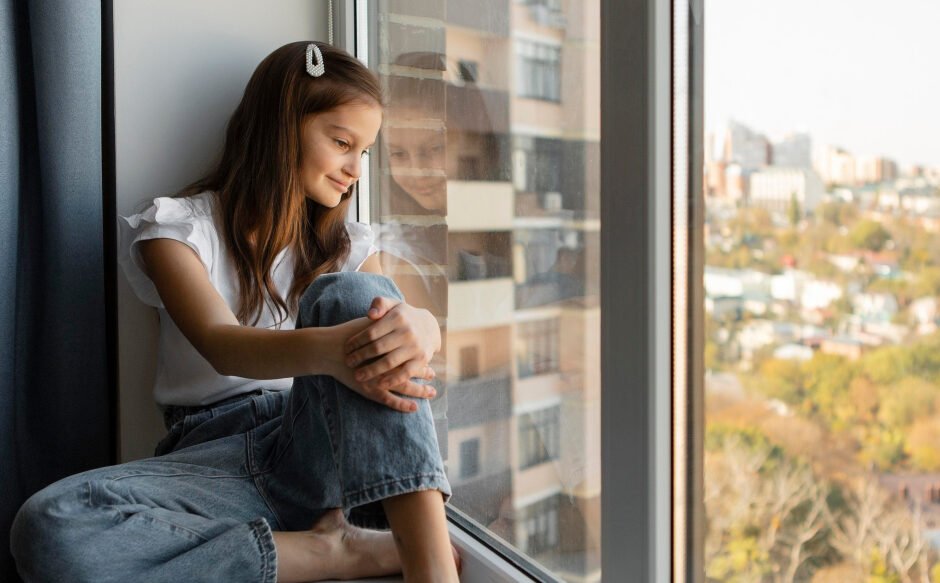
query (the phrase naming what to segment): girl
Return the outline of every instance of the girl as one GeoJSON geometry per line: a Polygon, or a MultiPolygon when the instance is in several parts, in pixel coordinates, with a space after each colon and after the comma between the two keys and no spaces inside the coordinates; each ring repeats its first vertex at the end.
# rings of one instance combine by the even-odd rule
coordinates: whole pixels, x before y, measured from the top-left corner
{"type": "Polygon", "coordinates": [[[432,314],[404,303],[395,283],[381,275],[368,226],[343,222],[366,151],[374,142],[382,121],[382,97],[376,77],[352,57],[326,44],[302,42],[284,45],[257,67],[228,126],[222,157],[214,171],[176,198],[157,198],[148,210],[124,220],[122,268],[139,298],[159,309],[161,331],[155,396],[170,430],[157,448],[157,457],[82,473],[57,482],[30,498],[19,511],[12,530],[12,551],[25,581],[302,581],[402,573],[408,581],[457,581],[455,560],[448,536],[443,504],[450,495],[426,399],[435,391],[421,382],[435,378],[427,363],[440,348],[440,331],[432,314]],[[389,524],[393,533],[361,529],[389,524]]]}

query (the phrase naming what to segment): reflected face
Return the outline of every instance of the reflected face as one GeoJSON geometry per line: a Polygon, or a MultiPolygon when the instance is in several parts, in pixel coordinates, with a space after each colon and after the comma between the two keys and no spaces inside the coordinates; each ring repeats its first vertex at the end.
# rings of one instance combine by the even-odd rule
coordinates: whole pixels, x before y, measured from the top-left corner
{"type": "Polygon", "coordinates": [[[301,181],[307,197],[331,209],[340,203],[343,196],[360,177],[364,155],[374,143],[382,122],[382,109],[376,104],[350,103],[325,112],[306,116],[302,130],[302,158],[300,170],[301,181]]]}
{"type": "Polygon", "coordinates": [[[393,124],[385,128],[385,139],[388,145],[389,169],[394,181],[423,208],[429,210],[443,210],[446,204],[446,175],[445,170],[446,136],[444,128],[430,129],[415,127],[400,127],[393,124]]]}

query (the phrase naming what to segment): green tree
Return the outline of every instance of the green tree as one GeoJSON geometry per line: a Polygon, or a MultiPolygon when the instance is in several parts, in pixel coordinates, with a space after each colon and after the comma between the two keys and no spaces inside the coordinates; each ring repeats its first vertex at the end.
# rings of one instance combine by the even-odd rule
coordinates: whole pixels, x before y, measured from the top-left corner
{"type": "Polygon", "coordinates": [[[914,292],[918,297],[927,296],[940,296],[940,266],[930,266],[922,269],[919,274],[915,285],[913,286],[914,292]]]}
{"type": "Polygon", "coordinates": [[[757,389],[768,398],[776,398],[790,405],[801,405],[805,399],[804,378],[802,367],[800,361],[770,358],[762,363],[759,368],[758,379],[754,384],[757,389]]]}
{"type": "Polygon", "coordinates": [[[887,242],[891,239],[891,234],[878,222],[866,219],[857,223],[849,233],[849,241],[857,248],[861,248],[876,252],[882,250],[887,242]]]}
{"type": "Polygon", "coordinates": [[[910,349],[898,346],[880,348],[863,356],[859,362],[862,372],[873,382],[878,385],[887,385],[893,383],[910,374],[913,370],[914,354],[910,349]]]}
{"type": "Polygon", "coordinates": [[[789,206],[788,215],[791,226],[796,227],[799,223],[802,217],[802,212],[796,193],[792,191],[789,206]]]}
{"type": "Polygon", "coordinates": [[[850,386],[855,373],[852,364],[844,357],[820,353],[816,353],[813,358],[803,364],[807,397],[817,418],[832,430],[839,431],[847,429],[854,418],[855,408],[850,396],[850,386]]]}
{"type": "Polygon", "coordinates": [[[816,212],[823,222],[837,227],[842,226],[849,226],[857,220],[858,216],[858,210],[853,204],[836,201],[827,201],[818,206],[816,212]]]}
{"type": "Polygon", "coordinates": [[[908,434],[905,452],[909,457],[913,468],[925,472],[935,472],[940,470],[940,418],[936,417],[918,420],[911,427],[908,434]]]}
{"type": "Polygon", "coordinates": [[[918,377],[908,376],[894,384],[882,387],[880,394],[880,405],[878,413],[878,419],[885,427],[898,430],[904,430],[917,419],[932,415],[935,411],[938,394],[938,388],[932,383],[918,377]]]}

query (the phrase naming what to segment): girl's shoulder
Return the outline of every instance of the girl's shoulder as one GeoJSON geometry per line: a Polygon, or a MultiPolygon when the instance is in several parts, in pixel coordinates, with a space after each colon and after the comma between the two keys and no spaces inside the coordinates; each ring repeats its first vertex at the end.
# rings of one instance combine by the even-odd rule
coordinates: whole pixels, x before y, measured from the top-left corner
{"type": "Polygon", "coordinates": [[[120,217],[132,228],[138,228],[151,224],[171,225],[190,222],[213,221],[216,202],[216,197],[210,190],[199,194],[183,197],[164,196],[155,198],[148,203],[143,203],[142,208],[139,212],[126,217],[120,217]]]}
{"type": "Polygon", "coordinates": [[[174,239],[190,247],[198,256],[211,275],[222,252],[214,217],[215,197],[213,192],[205,192],[186,197],[157,197],[139,213],[119,218],[119,234],[118,261],[134,291],[146,304],[162,307],[158,294],[147,276],[137,247],[140,242],[153,239],[174,239]]]}
{"type": "Polygon", "coordinates": [[[353,221],[346,221],[345,226],[351,242],[355,240],[367,240],[372,241],[375,239],[375,235],[371,226],[367,224],[353,221]]]}
{"type": "Polygon", "coordinates": [[[357,271],[369,256],[377,252],[378,250],[375,244],[375,235],[371,226],[367,224],[350,221],[346,221],[345,226],[350,242],[350,247],[349,254],[345,263],[342,268],[342,271],[357,271]]]}

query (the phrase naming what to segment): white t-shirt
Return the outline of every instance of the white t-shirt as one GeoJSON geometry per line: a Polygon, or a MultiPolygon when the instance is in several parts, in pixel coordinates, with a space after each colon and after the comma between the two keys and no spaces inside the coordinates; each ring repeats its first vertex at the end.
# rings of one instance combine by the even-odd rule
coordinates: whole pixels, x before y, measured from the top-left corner
{"type": "MultiPolygon", "coordinates": [[[[158,309],[160,322],[157,371],[153,397],[159,405],[205,405],[262,387],[277,390],[289,389],[293,379],[256,380],[239,377],[219,375],[183,335],[166,311],[152,281],[145,275],[136,242],[160,238],[173,239],[185,243],[195,251],[206,268],[210,281],[234,313],[237,309],[239,292],[235,266],[217,227],[216,198],[211,191],[184,198],[161,197],[154,200],[152,205],[142,212],[119,220],[119,263],[139,300],[158,309]]],[[[373,233],[369,225],[347,221],[345,225],[351,242],[350,253],[340,271],[357,271],[367,257],[376,252],[373,233]]],[[[282,297],[287,298],[293,274],[293,259],[286,248],[276,257],[272,273],[273,283],[282,297]]],[[[254,327],[275,328],[275,320],[270,310],[263,308],[260,320],[254,327]]],[[[279,325],[281,329],[294,329],[293,314],[279,325]]]]}

